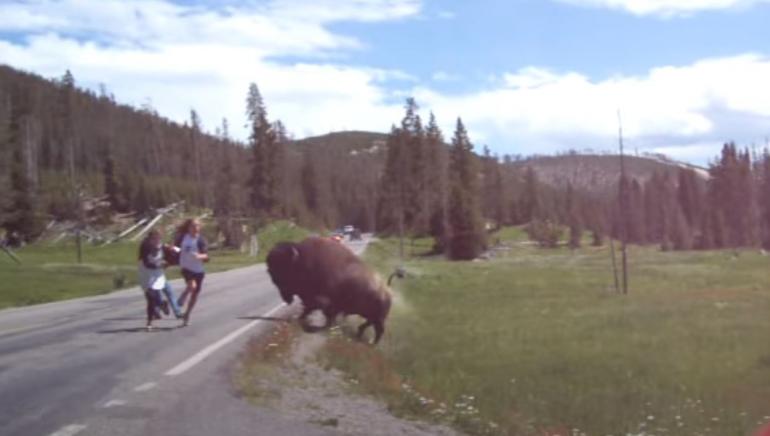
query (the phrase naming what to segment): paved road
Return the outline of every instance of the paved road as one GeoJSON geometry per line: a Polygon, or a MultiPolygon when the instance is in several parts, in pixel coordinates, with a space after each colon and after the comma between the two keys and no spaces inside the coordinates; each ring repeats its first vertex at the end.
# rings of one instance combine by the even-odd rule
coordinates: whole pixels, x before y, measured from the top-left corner
{"type": "MultiPolygon", "coordinates": [[[[136,288],[105,295],[23,308],[0,311],[0,435],[60,436],[111,435],[171,435],[208,436],[253,434],[257,435],[323,435],[325,430],[302,423],[286,422],[235,397],[229,383],[230,364],[249,337],[267,331],[276,320],[269,318],[285,316],[291,309],[283,305],[263,265],[207,275],[203,290],[188,327],[178,329],[179,320],[156,321],[157,332],[144,332],[144,299],[136,288]]],[[[351,244],[355,251],[362,252],[367,242],[351,244]]],[[[176,280],[173,287],[178,291],[183,285],[176,280]]]]}

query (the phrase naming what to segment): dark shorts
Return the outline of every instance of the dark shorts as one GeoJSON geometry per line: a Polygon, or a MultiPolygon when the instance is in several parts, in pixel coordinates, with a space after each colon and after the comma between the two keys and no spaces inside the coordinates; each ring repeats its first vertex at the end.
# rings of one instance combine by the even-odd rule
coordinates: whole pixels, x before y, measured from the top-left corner
{"type": "Polygon", "coordinates": [[[202,289],[202,283],[206,273],[201,272],[199,273],[188,270],[183,268],[181,271],[183,277],[186,282],[195,281],[197,293],[202,289]]]}

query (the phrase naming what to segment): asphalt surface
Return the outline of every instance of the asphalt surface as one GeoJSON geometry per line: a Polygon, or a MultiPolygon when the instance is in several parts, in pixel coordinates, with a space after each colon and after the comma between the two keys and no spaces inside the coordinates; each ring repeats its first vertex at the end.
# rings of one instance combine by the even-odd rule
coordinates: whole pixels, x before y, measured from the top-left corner
{"type": "MultiPolygon", "coordinates": [[[[0,435],[60,436],[111,435],[183,435],[187,436],[244,435],[324,435],[328,431],[306,423],[288,422],[237,397],[230,385],[231,364],[249,337],[267,332],[273,323],[282,322],[294,309],[283,304],[263,264],[226,272],[208,274],[188,327],[180,328],[181,321],[169,318],[156,322],[157,331],[145,332],[145,302],[141,291],[135,288],[100,296],[0,311],[0,435]]],[[[367,242],[351,243],[351,248],[361,253],[367,242]]],[[[184,285],[174,280],[174,290],[178,295],[184,285]]]]}

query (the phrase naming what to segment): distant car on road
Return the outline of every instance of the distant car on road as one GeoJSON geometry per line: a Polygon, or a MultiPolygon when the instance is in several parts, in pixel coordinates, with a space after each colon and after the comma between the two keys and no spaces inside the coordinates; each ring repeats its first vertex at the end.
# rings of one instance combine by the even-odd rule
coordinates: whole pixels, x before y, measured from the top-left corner
{"type": "Polygon", "coordinates": [[[358,240],[362,240],[362,234],[360,229],[354,229],[350,234],[350,240],[353,241],[358,240]]]}
{"type": "Polygon", "coordinates": [[[349,235],[353,233],[355,229],[354,226],[350,225],[347,225],[343,227],[343,232],[345,235],[349,235]]]}

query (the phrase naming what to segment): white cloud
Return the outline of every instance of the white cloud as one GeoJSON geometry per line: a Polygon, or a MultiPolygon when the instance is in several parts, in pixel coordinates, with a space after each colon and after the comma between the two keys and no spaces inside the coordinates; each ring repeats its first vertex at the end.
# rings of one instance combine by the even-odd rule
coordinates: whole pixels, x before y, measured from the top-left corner
{"type": "Polygon", "coordinates": [[[444,95],[427,88],[419,88],[414,94],[424,108],[434,110],[439,118],[448,121],[461,114],[473,134],[476,144],[492,141],[499,151],[517,153],[551,152],[568,148],[613,148],[616,140],[618,108],[622,110],[624,131],[630,146],[650,150],[668,147],[678,155],[691,157],[696,154],[705,159],[703,144],[717,144],[731,139],[744,144],[758,141],[770,132],[770,87],[765,86],[770,73],[770,58],[752,54],[732,57],[707,59],[686,66],[654,68],[644,75],[622,76],[596,81],[576,72],[555,72],[547,69],[530,67],[503,76],[502,83],[488,90],[460,95],[444,95]],[[684,147],[690,145],[701,147],[696,152],[684,153],[684,147]]]}
{"type": "Polygon", "coordinates": [[[249,82],[256,81],[264,94],[271,117],[281,119],[298,135],[317,134],[344,127],[385,130],[400,112],[400,103],[389,105],[390,97],[383,87],[383,82],[416,80],[405,72],[370,68],[334,65],[330,60],[348,50],[362,48],[358,40],[329,31],[326,24],[337,21],[377,21],[402,19],[419,14],[420,0],[274,0],[254,6],[183,6],[164,0],[142,0],[134,1],[38,0],[29,2],[15,1],[0,3],[0,31],[22,34],[24,40],[0,40],[0,62],[49,76],[60,76],[65,69],[71,69],[80,84],[93,87],[103,81],[120,101],[138,105],[150,99],[161,114],[178,121],[186,120],[193,106],[201,115],[209,131],[225,116],[229,118],[235,134],[246,137],[243,121],[245,95],[249,82]],[[299,55],[315,57],[318,62],[286,64],[276,61],[273,56],[299,55]]]}
{"type": "MultiPolygon", "coordinates": [[[[476,145],[486,143],[500,153],[544,153],[573,148],[611,149],[616,142],[616,109],[622,108],[628,147],[648,151],[667,151],[675,156],[702,162],[716,154],[720,143],[732,139],[742,144],[761,143],[770,132],[770,58],[756,53],[702,60],[689,65],[659,67],[639,75],[592,79],[579,72],[530,67],[495,76],[478,90],[464,93],[442,93],[405,72],[336,64],[333,60],[363,46],[356,39],[330,31],[328,23],[340,20],[368,21],[405,19],[419,14],[420,4],[415,0],[354,0],[350,2],[302,0],[277,0],[250,7],[221,6],[217,9],[179,5],[160,0],[86,2],[81,0],[0,3],[0,30],[22,35],[21,39],[0,40],[0,62],[52,77],[71,69],[79,83],[94,87],[103,81],[121,102],[139,105],[150,99],[161,114],[178,121],[186,120],[194,106],[210,131],[226,116],[235,134],[244,139],[244,100],[249,82],[259,83],[272,119],[280,118],[299,137],[341,129],[386,130],[401,118],[403,97],[414,94],[424,113],[433,110],[449,138],[457,116],[462,116],[476,145]],[[302,55],[311,61],[288,63],[275,60],[279,55],[302,55]]],[[[460,79],[452,73],[437,71],[430,79],[437,82],[460,79]]]]}
{"type": "Polygon", "coordinates": [[[768,2],[766,0],[556,0],[563,2],[581,6],[596,7],[602,7],[621,10],[637,15],[655,15],[664,17],[685,16],[698,12],[704,11],[728,9],[747,7],[760,3],[768,2]]]}
{"type": "Polygon", "coordinates": [[[440,70],[433,73],[431,77],[433,81],[440,82],[448,82],[457,81],[461,78],[459,75],[451,73],[441,70],[440,70]]]}
{"type": "Polygon", "coordinates": [[[273,0],[257,5],[226,5],[217,7],[185,6],[165,0],[35,0],[31,1],[8,1],[0,3],[0,30],[36,33],[42,30],[63,35],[93,37],[104,43],[148,47],[164,44],[184,44],[204,41],[209,44],[249,45],[262,55],[308,54],[314,51],[355,47],[359,43],[350,38],[332,33],[324,25],[338,21],[384,21],[409,17],[420,13],[420,0],[273,0]]]}

